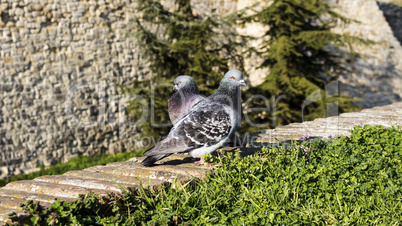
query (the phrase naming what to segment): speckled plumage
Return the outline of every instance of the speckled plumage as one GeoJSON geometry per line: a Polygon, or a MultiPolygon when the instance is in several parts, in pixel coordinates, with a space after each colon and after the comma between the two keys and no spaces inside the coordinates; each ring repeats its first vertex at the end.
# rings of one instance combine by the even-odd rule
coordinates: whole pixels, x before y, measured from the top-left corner
{"type": "Polygon", "coordinates": [[[154,147],[143,154],[148,157],[141,163],[146,166],[151,166],[157,161],[174,153],[188,152],[194,157],[201,157],[206,154],[210,153],[221,147],[237,130],[241,122],[241,95],[240,86],[245,84],[242,73],[237,70],[232,70],[227,72],[221,82],[219,87],[216,92],[207,98],[195,104],[191,110],[178,121],[171,130],[168,136],[154,147]]]}

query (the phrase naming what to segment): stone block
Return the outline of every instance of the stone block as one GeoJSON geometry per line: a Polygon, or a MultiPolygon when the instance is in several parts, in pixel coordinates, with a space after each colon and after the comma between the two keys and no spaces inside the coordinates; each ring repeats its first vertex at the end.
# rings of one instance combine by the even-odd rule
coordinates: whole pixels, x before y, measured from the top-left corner
{"type": "Polygon", "coordinates": [[[57,184],[49,182],[39,181],[17,181],[9,183],[5,186],[10,189],[10,188],[22,191],[40,193],[62,198],[78,198],[78,194],[86,194],[90,192],[94,192],[100,194],[106,195],[108,191],[98,189],[94,189],[77,186],[71,185],[57,184]]]}

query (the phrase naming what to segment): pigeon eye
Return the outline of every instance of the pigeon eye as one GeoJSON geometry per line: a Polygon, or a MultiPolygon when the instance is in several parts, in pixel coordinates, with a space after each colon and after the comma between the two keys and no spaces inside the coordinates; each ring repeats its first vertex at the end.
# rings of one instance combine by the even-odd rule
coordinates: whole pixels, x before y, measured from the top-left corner
{"type": "Polygon", "coordinates": [[[232,75],[232,79],[235,79],[234,75],[233,77],[232,75]]]}
{"type": "Polygon", "coordinates": [[[182,82],[183,81],[179,81],[180,85],[182,82]]]}

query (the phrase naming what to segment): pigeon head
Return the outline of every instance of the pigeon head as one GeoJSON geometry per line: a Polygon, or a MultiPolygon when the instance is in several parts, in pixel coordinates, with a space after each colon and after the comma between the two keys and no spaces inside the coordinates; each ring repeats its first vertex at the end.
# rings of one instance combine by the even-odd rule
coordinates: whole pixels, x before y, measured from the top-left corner
{"type": "Polygon", "coordinates": [[[174,87],[173,89],[177,91],[183,89],[181,88],[187,87],[192,89],[196,88],[198,92],[198,89],[195,81],[192,77],[185,75],[180,75],[182,76],[178,76],[174,81],[174,87]]]}
{"type": "Polygon", "coordinates": [[[246,86],[246,84],[244,80],[243,81],[243,76],[241,72],[238,70],[230,70],[225,74],[223,79],[221,80],[223,81],[230,84],[235,87],[241,86],[242,85],[246,86]]]}

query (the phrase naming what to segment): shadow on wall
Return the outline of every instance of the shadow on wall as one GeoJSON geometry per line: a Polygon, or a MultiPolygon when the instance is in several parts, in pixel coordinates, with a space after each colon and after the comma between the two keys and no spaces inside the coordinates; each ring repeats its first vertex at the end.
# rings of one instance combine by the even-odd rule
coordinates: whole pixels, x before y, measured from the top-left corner
{"type": "Polygon", "coordinates": [[[362,108],[370,108],[378,106],[382,106],[402,101],[402,96],[396,90],[398,85],[402,79],[400,79],[394,65],[390,62],[386,62],[383,64],[373,63],[371,59],[364,54],[352,56],[351,53],[346,52],[344,49],[336,48],[332,50],[341,56],[344,56],[342,64],[347,70],[347,71],[341,74],[339,78],[339,85],[340,93],[344,95],[348,95],[354,98],[361,99],[354,104],[362,108]]]}
{"type": "MultiPolygon", "coordinates": [[[[352,96],[350,97],[354,98],[359,98],[360,100],[355,102],[355,105],[364,109],[369,108],[388,105],[397,102],[402,101],[402,99],[399,95],[389,90],[380,89],[382,87],[366,86],[351,85],[346,82],[339,82],[340,94],[352,96]],[[374,101],[376,104],[372,105],[370,101],[374,101]]],[[[377,82],[384,84],[383,87],[389,86],[388,83],[392,83],[392,80],[382,78],[377,82]]]]}
{"type": "Polygon", "coordinates": [[[395,36],[401,45],[402,45],[402,7],[391,3],[380,2],[376,1],[379,6],[391,28],[395,36]]]}

